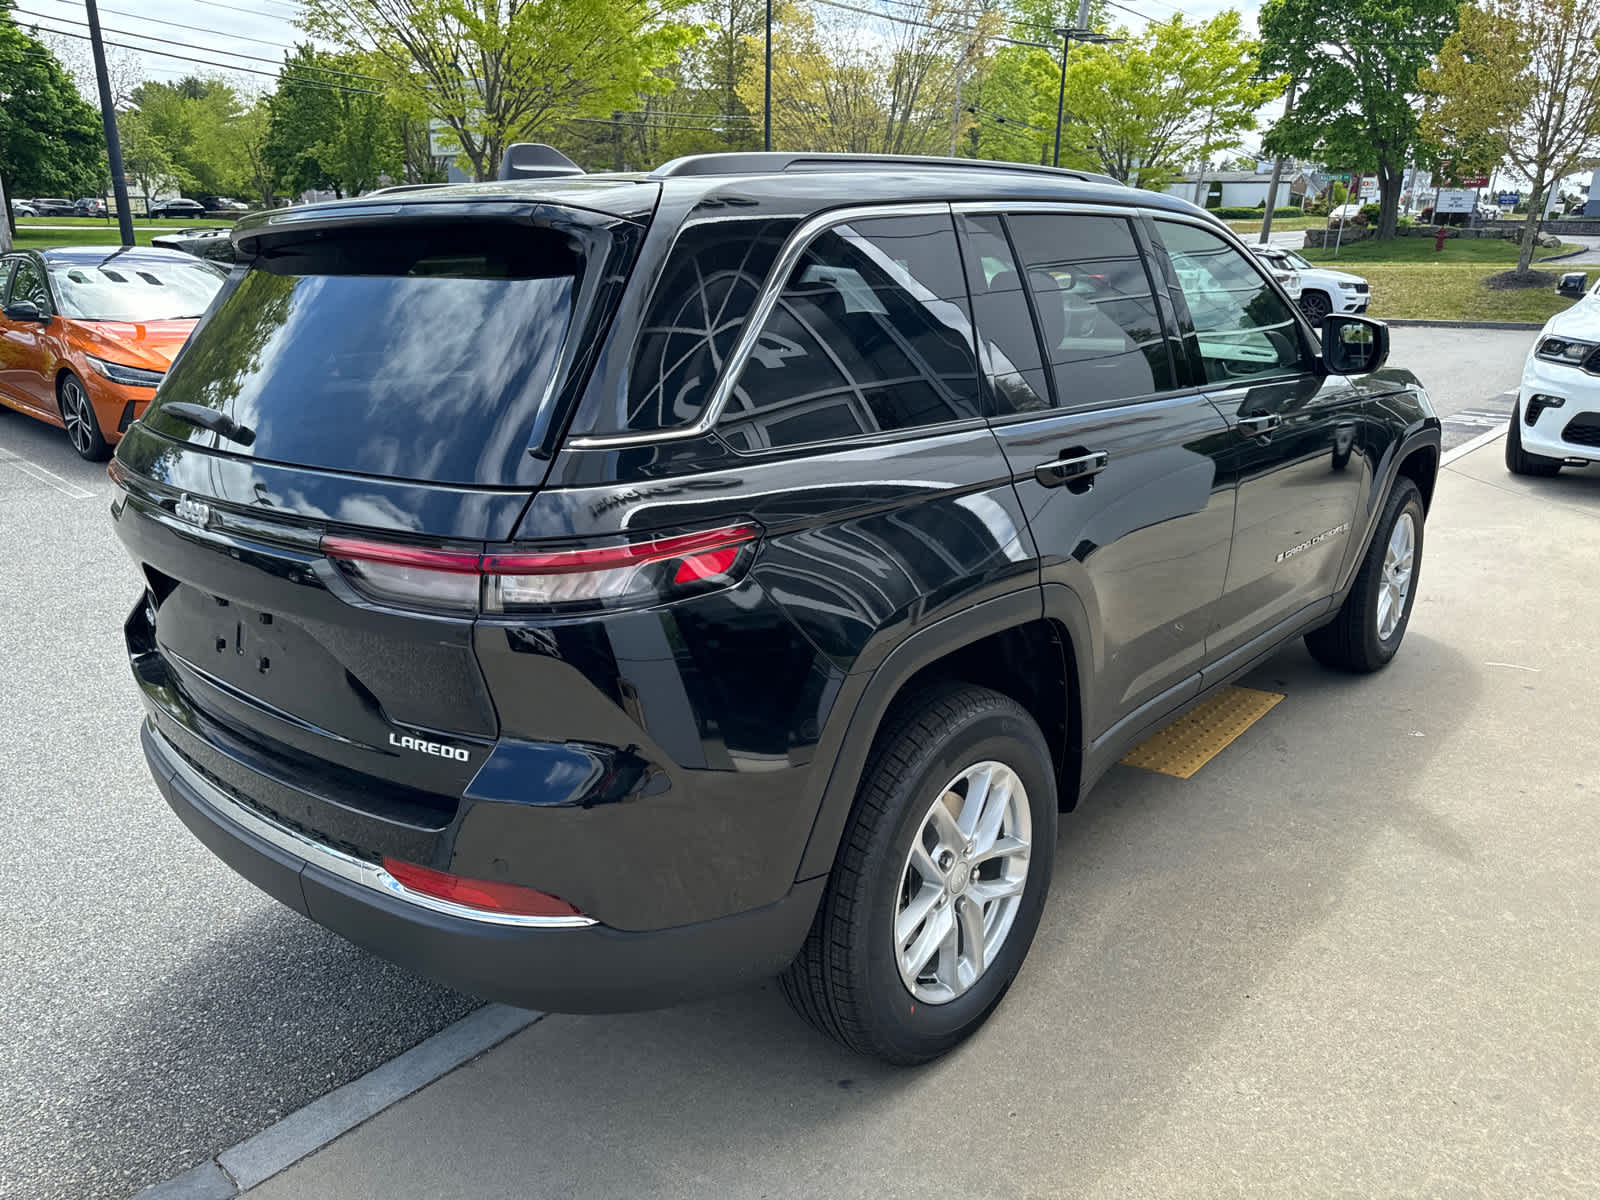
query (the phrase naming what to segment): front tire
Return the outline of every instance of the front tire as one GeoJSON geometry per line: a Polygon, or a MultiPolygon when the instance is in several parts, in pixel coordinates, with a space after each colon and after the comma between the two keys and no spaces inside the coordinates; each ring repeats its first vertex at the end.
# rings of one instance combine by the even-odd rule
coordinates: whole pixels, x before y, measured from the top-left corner
{"type": "Polygon", "coordinates": [[[1052,872],[1057,810],[1054,767],[1044,736],[1026,710],[1005,695],[968,685],[944,685],[905,704],[880,733],[861,784],[826,893],[805,944],[779,982],[792,1007],[819,1030],[861,1053],[902,1065],[920,1064],[944,1054],[974,1032],[997,1006],[1021,967],[1040,919],[1052,872]]]}
{"type": "Polygon", "coordinates": [[[1519,405],[1514,406],[1505,443],[1505,464],[1509,472],[1518,475],[1537,477],[1552,477],[1558,474],[1562,466],[1561,460],[1527,453],[1523,450],[1520,431],[1522,422],[1519,405]]]}
{"type": "Polygon", "coordinates": [[[1323,320],[1332,312],[1332,301],[1326,294],[1319,291],[1311,290],[1302,292],[1299,302],[1301,310],[1311,323],[1320,331],[1323,320]]]}
{"type": "Polygon", "coordinates": [[[63,375],[58,384],[58,402],[69,442],[80,457],[91,462],[103,462],[110,457],[110,447],[102,433],[93,406],[81,381],[70,372],[63,375]]]}
{"type": "Polygon", "coordinates": [[[1323,666],[1355,673],[1371,673],[1385,666],[1394,656],[1403,640],[1416,594],[1423,547],[1424,513],[1420,491],[1410,477],[1399,476],[1354,582],[1334,621],[1304,636],[1309,651],[1323,666]]]}

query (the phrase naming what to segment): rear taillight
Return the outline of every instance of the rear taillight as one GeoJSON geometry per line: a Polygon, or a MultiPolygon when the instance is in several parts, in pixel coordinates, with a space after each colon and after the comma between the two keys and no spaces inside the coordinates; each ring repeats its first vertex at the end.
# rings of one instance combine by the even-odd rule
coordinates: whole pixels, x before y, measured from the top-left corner
{"type": "Polygon", "coordinates": [[[592,547],[538,551],[512,550],[485,554],[325,535],[320,547],[359,591],[382,602],[459,612],[510,613],[528,611],[558,612],[658,602],[726,586],[742,576],[753,557],[760,529],[743,525],[592,547]]]}
{"type": "Polygon", "coordinates": [[[459,876],[384,856],[381,866],[403,887],[419,894],[474,909],[511,916],[568,917],[583,915],[577,908],[558,898],[525,886],[459,876]]]}

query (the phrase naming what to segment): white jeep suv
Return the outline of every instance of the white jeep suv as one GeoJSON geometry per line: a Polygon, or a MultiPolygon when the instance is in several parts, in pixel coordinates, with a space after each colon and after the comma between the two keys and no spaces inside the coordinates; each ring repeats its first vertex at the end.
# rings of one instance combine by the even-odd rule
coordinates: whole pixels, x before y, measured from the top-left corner
{"type": "MultiPolygon", "coordinates": [[[[1600,283],[1566,310],[1553,316],[1538,334],[1527,356],[1505,446],[1506,466],[1514,474],[1552,477],[1565,465],[1583,465],[1600,459],[1600,283]]],[[[1583,287],[1579,279],[1574,287],[1560,289],[1567,295],[1583,287]]]]}
{"type": "Polygon", "coordinates": [[[1300,307],[1313,324],[1319,326],[1323,318],[1330,314],[1364,314],[1367,310],[1370,298],[1369,286],[1366,280],[1354,274],[1319,267],[1287,247],[1268,245],[1253,245],[1249,248],[1276,269],[1285,269],[1295,272],[1300,278],[1302,290],[1297,299],[1300,307]]]}

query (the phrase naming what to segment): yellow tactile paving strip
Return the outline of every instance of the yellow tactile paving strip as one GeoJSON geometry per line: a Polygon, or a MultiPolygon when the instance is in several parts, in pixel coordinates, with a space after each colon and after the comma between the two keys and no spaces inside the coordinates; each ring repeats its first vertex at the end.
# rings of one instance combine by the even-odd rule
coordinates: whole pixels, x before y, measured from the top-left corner
{"type": "Polygon", "coordinates": [[[1187,779],[1240,736],[1282,699],[1285,695],[1236,686],[1229,686],[1137,746],[1120,760],[1124,764],[1187,779]]]}

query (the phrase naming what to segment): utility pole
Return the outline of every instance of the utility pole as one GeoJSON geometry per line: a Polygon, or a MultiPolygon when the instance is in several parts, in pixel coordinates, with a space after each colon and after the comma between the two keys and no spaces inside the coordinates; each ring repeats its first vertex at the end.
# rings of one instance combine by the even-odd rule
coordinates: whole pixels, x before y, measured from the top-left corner
{"type": "Polygon", "coordinates": [[[98,14],[96,0],[85,0],[87,17],[101,109],[114,197],[118,211],[119,230],[123,246],[132,247],[135,241],[117,126],[98,14]]]}
{"type": "Polygon", "coordinates": [[[772,76],[773,44],[772,40],[773,6],[772,0],[766,0],[765,39],[764,125],[764,150],[772,151],[772,76]]]}
{"type": "MultiPolygon", "coordinates": [[[[1259,236],[1259,244],[1266,245],[1269,241],[1277,195],[1284,164],[1282,155],[1275,157],[1266,200],[1262,226],[1259,236]]],[[[1292,112],[1299,81],[1297,77],[1291,79],[1286,95],[1285,118],[1292,112]]]]}
{"type": "MultiPolygon", "coordinates": [[[[968,35],[955,69],[954,94],[948,152],[949,157],[955,157],[962,109],[962,95],[964,76],[966,65],[974,50],[976,31],[969,26],[967,31],[968,35]]],[[[969,9],[963,8],[961,16],[964,23],[972,19],[969,9]]]]}
{"type": "Polygon", "coordinates": [[[1090,0],[1079,0],[1076,24],[1072,27],[1058,29],[1054,31],[1063,38],[1063,45],[1058,96],[1058,109],[1052,159],[1052,165],[1058,167],[1062,129],[1064,121],[1064,94],[1068,55],[1072,41],[1095,43],[1104,43],[1123,40],[1109,37],[1088,27],[1090,0]]]}

